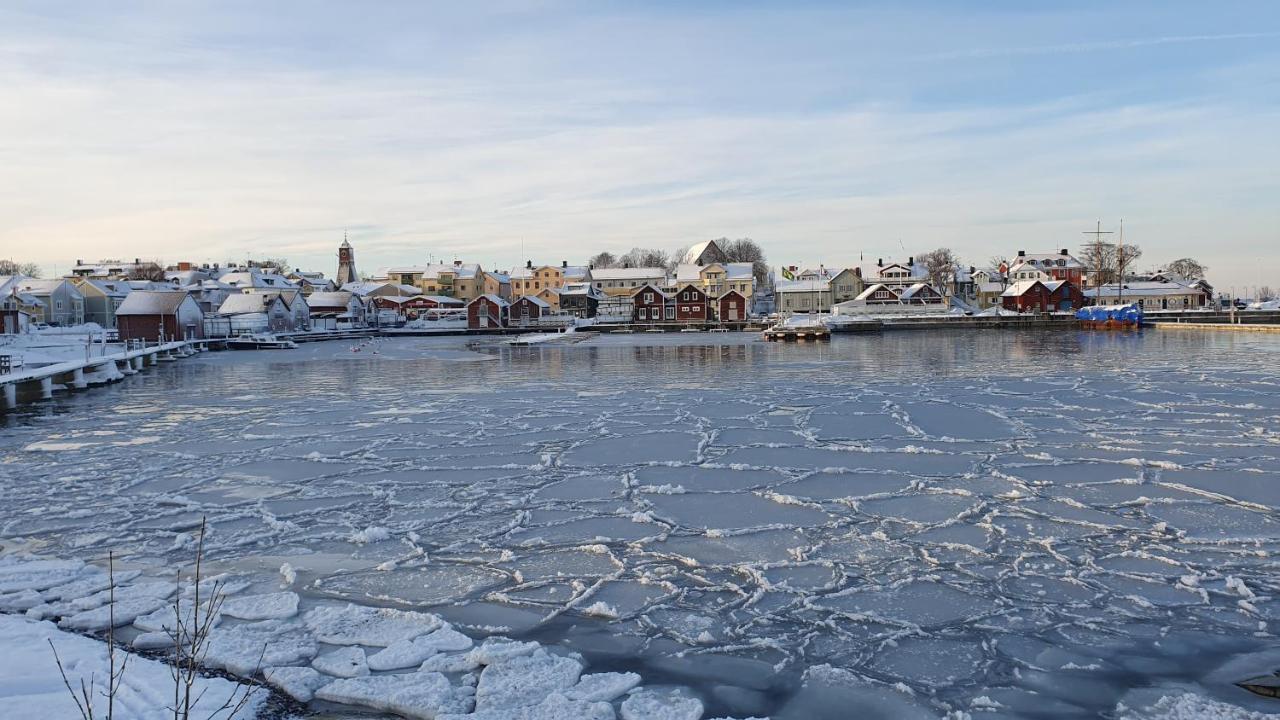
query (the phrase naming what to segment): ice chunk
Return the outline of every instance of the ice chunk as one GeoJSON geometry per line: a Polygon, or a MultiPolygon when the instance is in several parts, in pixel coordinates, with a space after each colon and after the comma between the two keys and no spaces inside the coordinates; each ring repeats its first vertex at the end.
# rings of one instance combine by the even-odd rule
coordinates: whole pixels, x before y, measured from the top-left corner
{"type": "Polygon", "coordinates": [[[302,626],[276,621],[266,621],[220,628],[211,633],[205,657],[206,664],[239,675],[251,675],[260,667],[288,665],[311,660],[319,652],[316,640],[302,626]]]}
{"type": "Polygon", "coordinates": [[[131,647],[138,650],[154,650],[167,648],[171,650],[174,646],[174,640],[170,633],[158,631],[156,632],[145,632],[136,636],[130,644],[131,647]]]}
{"type": "Polygon", "coordinates": [[[363,645],[379,647],[386,647],[399,640],[408,640],[433,631],[442,626],[442,621],[437,615],[386,608],[376,608],[348,605],[344,607],[335,606],[314,608],[305,614],[304,622],[321,642],[340,645],[363,645]]]}
{"type": "Polygon", "coordinates": [[[489,637],[483,643],[470,651],[469,656],[475,662],[482,665],[490,665],[516,657],[530,654],[541,647],[537,642],[518,642],[502,637],[489,637]]]}
{"type": "Polygon", "coordinates": [[[301,703],[309,702],[314,696],[316,690],[333,681],[310,667],[297,667],[283,666],[267,668],[263,673],[265,681],[301,703]]]}
{"type": "Polygon", "coordinates": [[[609,702],[625,694],[640,684],[641,677],[637,674],[630,672],[621,673],[617,672],[606,672],[583,675],[575,686],[564,693],[568,699],[589,702],[609,702]]]}
{"type": "Polygon", "coordinates": [[[65,617],[58,623],[61,627],[92,632],[101,631],[113,626],[118,627],[133,623],[138,617],[155,611],[167,605],[168,601],[162,597],[142,595],[142,596],[117,600],[113,605],[106,605],[65,617]]]}
{"type": "Polygon", "coordinates": [[[641,691],[628,697],[621,705],[621,720],[701,720],[704,709],[702,702],[694,698],[685,697],[674,693],[660,693],[649,691],[641,691]]]}
{"type": "Polygon", "coordinates": [[[167,599],[174,594],[176,589],[173,583],[163,582],[146,582],[137,584],[118,586],[113,590],[104,590],[70,601],[71,607],[77,610],[88,610],[105,606],[113,600],[118,604],[124,601],[147,598],[167,599]]]}
{"type": "Polygon", "coordinates": [[[1192,693],[1182,692],[1176,694],[1166,695],[1150,705],[1142,708],[1128,708],[1122,703],[1117,709],[1116,717],[1126,720],[1200,720],[1204,718],[1214,718],[1218,720],[1270,720],[1274,714],[1250,710],[1192,693]]]}
{"type": "Polygon", "coordinates": [[[366,676],[370,674],[370,669],[367,663],[366,656],[364,649],[356,646],[349,646],[317,657],[312,662],[312,667],[323,673],[342,678],[350,678],[366,676]]]}
{"type": "Polygon", "coordinates": [[[81,575],[85,563],[78,560],[33,560],[0,565],[0,593],[16,592],[23,590],[44,590],[72,582],[81,575]]]}
{"type": "Polygon", "coordinates": [[[467,636],[446,625],[431,633],[408,640],[398,640],[379,652],[369,657],[368,661],[370,669],[380,671],[407,668],[419,665],[428,658],[440,652],[466,650],[472,647],[473,641],[467,636]]]}
{"type": "Polygon", "coordinates": [[[318,689],[315,694],[316,698],[332,702],[363,706],[383,711],[393,712],[410,718],[431,720],[444,713],[463,714],[471,711],[471,699],[462,690],[453,688],[447,679],[439,673],[417,672],[413,673],[384,675],[338,680],[318,689]]]}
{"type": "Polygon", "coordinates": [[[220,609],[222,614],[232,617],[250,621],[289,618],[297,615],[299,596],[292,592],[274,593],[236,597],[224,600],[220,609]]]}
{"type": "Polygon", "coordinates": [[[10,593],[0,594],[0,612],[7,613],[15,613],[24,612],[43,603],[45,598],[37,591],[29,589],[10,593]]]}
{"type": "MultiPolygon", "coordinates": [[[[134,620],[134,626],[141,630],[149,632],[171,632],[177,629],[176,614],[171,601],[166,601],[165,606],[155,611],[139,617],[134,620]]],[[[212,602],[202,602],[202,609],[198,618],[193,611],[195,606],[193,601],[184,598],[179,601],[179,609],[182,614],[182,623],[184,627],[190,629],[200,625],[215,627],[221,623],[221,615],[211,618],[207,617],[212,602]]]]}
{"type": "Polygon", "coordinates": [[[542,648],[532,654],[518,657],[487,666],[481,674],[476,691],[476,704],[479,711],[502,707],[516,707],[535,704],[553,692],[563,692],[577,684],[582,668],[581,663],[571,658],[550,655],[542,648]]]}
{"type": "MultiPolygon", "coordinates": [[[[109,588],[112,581],[112,575],[92,567],[92,572],[87,572],[75,581],[48,589],[42,594],[46,601],[67,601],[79,599],[109,588]]],[[[119,588],[137,578],[142,572],[134,570],[114,572],[114,584],[119,588]]]]}
{"type": "Polygon", "coordinates": [[[419,672],[468,672],[480,667],[480,662],[473,657],[472,653],[465,653],[461,654],[438,654],[428,657],[419,668],[419,672]]]}
{"type": "Polygon", "coordinates": [[[570,699],[559,693],[546,697],[536,704],[514,708],[509,707],[480,710],[473,714],[446,714],[438,716],[435,720],[615,720],[616,716],[611,705],[604,702],[587,702],[570,699]]]}

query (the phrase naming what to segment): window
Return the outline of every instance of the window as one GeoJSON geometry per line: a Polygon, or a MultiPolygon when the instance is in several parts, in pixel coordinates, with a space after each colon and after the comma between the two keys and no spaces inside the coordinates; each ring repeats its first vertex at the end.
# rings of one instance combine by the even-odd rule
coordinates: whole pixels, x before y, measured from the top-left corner
{"type": "MultiPolygon", "coordinates": [[[[674,306],[666,306],[665,311],[666,319],[674,319],[675,314],[675,310],[674,306]]],[[[656,314],[656,308],[655,311],[656,314]]]]}
{"type": "Polygon", "coordinates": [[[638,308],[638,319],[643,320],[648,319],[648,308],[638,308]]]}
{"type": "Polygon", "coordinates": [[[643,301],[646,303],[653,303],[653,293],[649,292],[644,293],[644,297],[643,301]]]}

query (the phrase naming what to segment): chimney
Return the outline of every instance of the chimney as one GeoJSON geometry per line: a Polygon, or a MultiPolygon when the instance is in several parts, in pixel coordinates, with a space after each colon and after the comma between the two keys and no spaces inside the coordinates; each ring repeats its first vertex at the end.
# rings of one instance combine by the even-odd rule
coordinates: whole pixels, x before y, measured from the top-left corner
{"type": "Polygon", "coordinates": [[[531,260],[527,260],[526,264],[526,268],[528,269],[532,269],[532,262],[531,260]]]}
{"type": "Polygon", "coordinates": [[[1026,255],[1026,251],[1024,250],[1019,250],[1018,253],[1018,257],[1025,257],[1026,255]]]}
{"type": "Polygon", "coordinates": [[[77,259],[76,261],[76,265],[79,266],[83,265],[83,261],[81,259],[77,259]]]}
{"type": "Polygon", "coordinates": [[[135,258],[135,263],[133,264],[137,265],[141,264],[141,262],[139,258],[135,258]]]}
{"type": "Polygon", "coordinates": [[[455,267],[460,267],[462,263],[460,260],[454,259],[453,263],[455,267]]]}
{"type": "Polygon", "coordinates": [[[975,274],[976,270],[975,266],[971,266],[970,265],[969,270],[970,275],[975,274]]]}
{"type": "Polygon", "coordinates": [[[878,257],[877,262],[877,267],[883,267],[883,259],[878,257]]]}
{"type": "Polygon", "coordinates": [[[914,266],[914,256],[909,256],[908,261],[908,266],[914,266]]]}
{"type": "Polygon", "coordinates": [[[861,267],[855,267],[854,270],[855,276],[860,277],[858,278],[862,277],[861,267]]]}
{"type": "Polygon", "coordinates": [[[562,269],[567,269],[567,260],[562,260],[562,269]]]}
{"type": "Polygon", "coordinates": [[[1060,250],[1060,254],[1064,256],[1070,255],[1069,254],[1068,249],[1064,249],[1066,248],[1060,250]]]}

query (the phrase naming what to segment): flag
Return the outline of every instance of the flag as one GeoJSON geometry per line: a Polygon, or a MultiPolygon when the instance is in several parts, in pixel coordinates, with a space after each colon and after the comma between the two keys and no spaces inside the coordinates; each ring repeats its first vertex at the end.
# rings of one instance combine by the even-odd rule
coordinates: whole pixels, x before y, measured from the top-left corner
{"type": "Polygon", "coordinates": [[[782,269],[782,276],[787,280],[795,280],[795,276],[791,269],[784,266],[782,269]]]}

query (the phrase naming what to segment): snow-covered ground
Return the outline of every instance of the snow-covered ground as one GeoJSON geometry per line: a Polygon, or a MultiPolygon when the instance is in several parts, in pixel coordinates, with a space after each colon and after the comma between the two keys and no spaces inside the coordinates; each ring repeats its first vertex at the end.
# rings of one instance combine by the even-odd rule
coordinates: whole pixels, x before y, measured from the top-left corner
{"type": "Polygon", "coordinates": [[[13,367],[31,367],[92,358],[119,353],[125,349],[125,345],[117,342],[104,343],[101,328],[94,324],[69,328],[49,328],[43,331],[11,335],[0,335],[0,354],[14,356],[13,367]]]}
{"type": "MultiPolygon", "coordinates": [[[[106,717],[107,699],[97,693],[103,691],[108,666],[106,643],[61,630],[51,622],[0,613],[0,716],[8,718],[39,718],[43,720],[80,720],[82,716],[64,683],[55,660],[54,649],[72,687],[78,690],[93,679],[96,692],[91,693],[95,717],[106,717]]],[[[134,656],[124,666],[120,687],[115,696],[114,717],[123,720],[165,720],[173,717],[173,684],[169,666],[155,660],[134,656]]],[[[192,717],[217,719],[226,718],[243,693],[233,682],[225,679],[201,677],[193,687],[195,701],[192,717]]],[[[238,713],[237,718],[253,718],[266,699],[266,692],[250,694],[249,705],[238,713]]],[[[123,660],[117,656],[117,668],[123,660]]]]}
{"type": "MultiPolygon", "coordinates": [[[[519,351],[460,338],[375,340],[377,352],[354,355],[341,343],[306,345],[290,353],[225,353],[200,355],[91,394],[71,396],[7,420],[0,442],[6,501],[0,508],[0,543],[59,557],[97,559],[112,547],[145,576],[189,557],[193,527],[207,514],[211,567],[247,578],[246,594],[297,592],[298,616],[256,622],[301,623],[318,607],[353,603],[432,613],[477,642],[489,634],[539,642],[537,668],[516,675],[563,686],[577,662],[580,673],[635,672],[646,694],[677,686],[711,717],[838,718],[858,708],[894,717],[1063,715],[1161,717],[1275,712],[1277,701],[1252,696],[1231,683],[1280,668],[1273,632],[1279,607],[1273,554],[1280,543],[1280,342],[1268,336],[935,331],[835,338],[828,346],[787,346],[740,334],[603,336],[590,343],[519,351]]],[[[335,696],[395,696],[395,680],[365,681],[334,687],[335,696]]],[[[455,689],[473,669],[441,658],[438,669],[455,689]]],[[[324,667],[360,673],[361,657],[349,651],[324,667]]],[[[373,678],[385,673],[377,646],[361,643],[373,678]]],[[[611,710],[626,718],[625,696],[612,699],[611,710]]]]}

